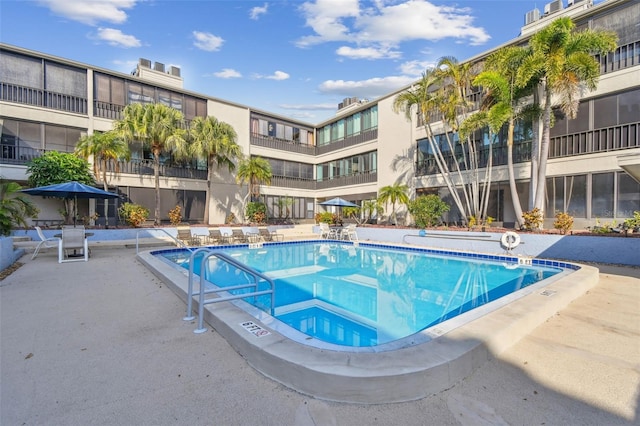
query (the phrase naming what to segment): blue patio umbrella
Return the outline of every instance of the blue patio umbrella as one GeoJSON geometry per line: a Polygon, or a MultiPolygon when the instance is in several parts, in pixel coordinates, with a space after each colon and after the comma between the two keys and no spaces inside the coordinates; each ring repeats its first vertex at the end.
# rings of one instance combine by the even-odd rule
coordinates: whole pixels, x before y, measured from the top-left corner
{"type": "Polygon", "coordinates": [[[337,197],[320,203],[318,204],[325,206],[337,206],[340,210],[340,215],[339,215],[341,218],[341,211],[342,207],[360,207],[356,204],[339,197],[337,197]]]}
{"type": "Polygon", "coordinates": [[[74,214],[74,225],[75,225],[77,213],[77,199],[100,199],[119,198],[118,194],[113,193],[74,181],[55,184],[22,190],[20,191],[32,195],[36,195],[46,197],[54,197],[68,199],[75,199],[74,206],[76,210],[76,214],[74,214]]]}

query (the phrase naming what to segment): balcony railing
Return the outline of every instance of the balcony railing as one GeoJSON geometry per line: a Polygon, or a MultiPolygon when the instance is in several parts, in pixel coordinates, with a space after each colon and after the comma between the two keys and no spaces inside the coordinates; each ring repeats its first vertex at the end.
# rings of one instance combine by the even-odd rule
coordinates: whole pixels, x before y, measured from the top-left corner
{"type": "Polygon", "coordinates": [[[343,139],[335,141],[325,145],[321,145],[317,146],[316,151],[317,155],[324,154],[349,147],[363,143],[372,141],[377,139],[378,135],[378,128],[367,130],[355,135],[348,136],[343,139]]]}
{"type": "Polygon", "coordinates": [[[375,183],[377,180],[377,171],[371,171],[373,172],[360,173],[347,176],[342,176],[320,181],[312,179],[295,178],[280,176],[275,176],[271,178],[271,186],[300,189],[316,190],[368,183],[375,183]]]}
{"type": "Polygon", "coordinates": [[[2,82],[0,82],[0,100],[10,102],[35,106],[86,115],[87,113],[87,98],[75,96],[39,89],[33,88],[2,82]]]}
{"type": "MultiPolygon", "coordinates": [[[[421,176],[439,174],[440,172],[434,157],[430,156],[416,164],[416,176],[421,176]]],[[[514,144],[513,149],[513,163],[519,163],[531,160],[531,141],[522,143],[514,144]]],[[[507,146],[500,147],[493,147],[492,151],[493,159],[492,166],[507,165],[507,146]]],[[[456,171],[455,165],[457,161],[461,171],[466,170],[463,158],[461,154],[457,155],[445,155],[445,161],[450,172],[456,171]]],[[[477,151],[478,157],[479,168],[483,168],[487,166],[489,157],[489,147],[483,147],[477,151]]]]}
{"type": "Polygon", "coordinates": [[[313,179],[296,178],[280,176],[273,176],[270,181],[271,186],[279,187],[300,189],[315,190],[316,188],[316,181],[313,179]]]}
{"type": "Polygon", "coordinates": [[[106,102],[94,101],[94,109],[93,113],[95,117],[104,118],[114,120],[120,120],[122,117],[122,113],[124,106],[119,105],[106,102]]]}
{"type": "Polygon", "coordinates": [[[330,179],[325,179],[321,181],[316,181],[316,189],[326,189],[344,186],[363,184],[369,183],[373,183],[377,182],[377,171],[354,174],[347,176],[343,176],[337,177],[330,179]]]}
{"type": "Polygon", "coordinates": [[[42,149],[37,149],[30,147],[11,144],[0,144],[0,163],[22,165],[26,164],[32,160],[41,156],[46,151],[42,149]]]}
{"type": "Polygon", "coordinates": [[[600,152],[605,152],[640,147],[640,122],[621,125],[566,135],[551,138],[550,143],[549,158],[557,158],[578,155],[600,152]]]}
{"type": "Polygon", "coordinates": [[[295,153],[311,155],[316,155],[315,146],[297,143],[293,141],[252,133],[250,137],[250,141],[251,145],[260,146],[295,153]]]}
{"type": "MultiPolygon", "coordinates": [[[[164,164],[160,164],[159,175],[165,177],[188,178],[192,179],[207,180],[207,170],[203,170],[189,167],[179,166],[164,164]]],[[[118,161],[119,173],[138,175],[154,175],[154,164],[153,160],[133,160],[129,161],[118,161]]],[[[115,172],[115,168],[113,164],[109,162],[107,169],[110,172],[115,172]]]]}

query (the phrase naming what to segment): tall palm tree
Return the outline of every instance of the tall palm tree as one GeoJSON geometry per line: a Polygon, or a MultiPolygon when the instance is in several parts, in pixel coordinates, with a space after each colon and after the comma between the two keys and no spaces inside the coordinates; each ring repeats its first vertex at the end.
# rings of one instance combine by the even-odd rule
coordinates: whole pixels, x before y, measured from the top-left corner
{"type": "MultiPolygon", "coordinates": [[[[86,160],[90,156],[94,156],[93,167],[95,176],[101,176],[104,190],[108,192],[107,167],[110,161],[113,163],[115,173],[119,173],[119,165],[118,160],[122,159],[126,160],[130,160],[130,151],[127,143],[113,131],[101,133],[94,133],[81,138],[75,148],[75,153],[86,160]]],[[[109,227],[108,218],[108,200],[105,200],[104,209],[105,226],[109,227]]]]}
{"type": "Polygon", "coordinates": [[[238,167],[236,178],[238,183],[247,183],[251,201],[258,201],[260,194],[260,184],[263,183],[269,185],[271,181],[272,175],[270,163],[263,158],[257,156],[254,156],[241,160],[241,161],[238,167]]]}
{"type": "Polygon", "coordinates": [[[617,42],[616,32],[601,30],[582,29],[576,32],[575,23],[568,17],[562,17],[555,20],[531,37],[529,44],[530,54],[519,69],[518,83],[523,86],[532,79],[538,83],[543,98],[542,133],[538,151],[531,154],[538,163],[537,176],[532,176],[532,183],[535,179],[535,195],[533,207],[544,213],[544,205],[546,177],[546,169],[550,140],[551,117],[553,105],[552,100],[555,95],[559,101],[559,108],[570,118],[575,118],[578,110],[580,92],[585,88],[591,90],[596,88],[600,72],[598,62],[593,55],[598,54],[602,55],[615,49],[617,42]]]}
{"type": "Polygon", "coordinates": [[[528,49],[520,47],[504,47],[489,56],[485,62],[485,68],[473,81],[474,85],[482,86],[485,96],[480,111],[467,119],[463,125],[465,132],[487,126],[492,134],[497,134],[506,123],[507,125],[507,162],[511,197],[516,217],[519,224],[523,226],[522,209],[516,186],[513,163],[513,152],[514,132],[516,120],[535,114],[536,110],[530,102],[533,90],[532,83],[522,87],[517,84],[517,76],[520,67],[528,54],[528,49]]]}
{"type": "Polygon", "coordinates": [[[179,111],[162,104],[128,104],[123,111],[122,118],[114,123],[114,131],[127,142],[140,142],[152,152],[154,163],[155,193],[155,204],[154,221],[155,225],[160,225],[160,186],[159,181],[160,157],[162,153],[171,152],[178,158],[185,158],[189,155],[183,114],[179,111]]]}
{"type": "Polygon", "coordinates": [[[381,203],[391,202],[392,206],[392,215],[394,224],[397,226],[396,203],[404,204],[404,205],[408,204],[409,200],[408,191],[408,186],[405,184],[394,183],[396,184],[384,186],[380,189],[378,198],[381,203]]]}
{"type": "Polygon", "coordinates": [[[193,156],[206,159],[208,169],[204,216],[205,221],[209,222],[209,208],[211,196],[211,184],[214,173],[214,165],[218,169],[223,166],[226,166],[229,172],[235,171],[235,161],[242,156],[242,149],[237,143],[237,136],[236,132],[232,126],[224,122],[218,120],[212,116],[206,117],[197,117],[191,122],[189,131],[191,143],[190,148],[193,156]]]}
{"type": "MultiPolygon", "coordinates": [[[[442,119],[450,128],[453,133],[459,132],[461,124],[476,107],[469,99],[473,86],[472,81],[478,73],[478,66],[471,61],[460,63],[455,57],[442,57],[436,66],[436,71],[443,83],[441,89],[442,93],[438,107],[441,113],[442,119]]],[[[480,170],[479,155],[470,134],[461,137],[458,133],[463,165],[468,174],[467,183],[462,185],[463,194],[467,206],[466,215],[481,218],[486,210],[488,195],[491,184],[491,163],[485,167],[484,178],[480,178],[480,170]],[[480,193],[480,187],[487,196],[482,197],[480,193]]],[[[450,141],[450,131],[445,134],[452,154],[455,154],[455,144],[450,141]]],[[[455,160],[454,167],[462,179],[460,165],[455,160]]]]}

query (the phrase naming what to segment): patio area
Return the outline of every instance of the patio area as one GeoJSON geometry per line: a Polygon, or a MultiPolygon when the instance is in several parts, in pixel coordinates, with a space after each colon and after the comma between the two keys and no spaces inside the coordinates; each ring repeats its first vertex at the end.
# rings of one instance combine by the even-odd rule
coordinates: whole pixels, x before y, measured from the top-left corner
{"type": "Polygon", "coordinates": [[[299,394],[259,374],[214,330],[202,335],[193,334],[195,323],[182,321],[185,304],[135,259],[135,249],[110,246],[94,250],[91,261],[59,265],[54,251],[44,252],[31,262],[29,255],[21,257],[22,266],[0,282],[0,424],[132,424],[309,425],[392,424],[421,425],[535,424],[630,425],[640,422],[640,268],[601,266],[600,284],[516,344],[495,357],[471,376],[444,392],[413,402],[369,406],[321,401],[299,394]]]}

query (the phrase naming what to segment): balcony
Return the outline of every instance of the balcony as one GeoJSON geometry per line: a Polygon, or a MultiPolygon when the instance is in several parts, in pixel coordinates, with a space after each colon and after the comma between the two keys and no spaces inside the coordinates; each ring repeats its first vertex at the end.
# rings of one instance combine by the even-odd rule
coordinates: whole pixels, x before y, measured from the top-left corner
{"type": "Polygon", "coordinates": [[[554,137],[550,138],[549,158],[556,158],[572,156],[592,153],[614,151],[640,147],[640,122],[621,125],[554,137]]]}
{"type": "Polygon", "coordinates": [[[1,82],[0,83],[0,100],[3,101],[16,103],[52,109],[79,114],[87,115],[87,99],[82,97],[73,96],[49,91],[43,89],[39,89],[1,82]]]}
{"type": "Polygon", "coordinates": [[[313,179],[295,178],[280,176],[273,176],[271,179],[271,186],[298,189],[304,189],[313,190],[326,189],[359,184],[373,183],[377,182],[377,171],[370,171],[372,172],[361,173],[327,179],[319,181],[313,179]]]}
{"type": "MultiPolygon", "coordinates": [[[[4,164],[27,165],[30,161],[43,155],[48,150],[38,149],[28,147],[5,144],[0,144],[0,164],[4,164]]],[[[160,176],[206,180],[207,176],[207,171],[186,166],[160,164],[160,176]]],[[[138,175],[154,175],[153,160],[133,160],[128,162],[124,161],[118,162],[119,169],[119,173],[138,175]]],[[[106,170],[110,172],[116,172],[113,163],[109,163],[106,170]]]]}
{"type": "MultiPolygon", "coordinates": [[[[441,172],[433,156],[429,156],[422,161],[416,164],[416,176],[436,175],[441,172]]],[[[529,161],[531,160],[531,141],[522,143],[514,144],[513,149],[513,160],[514,164],[529,161]]],[[[499,147],[493,147],[492,152],[493,159],[492,166],[507,165],[507,146],[501,146],[499,147]]],[[[450,172],[456,171],[456,163],[457,161],[461,171],[466,170],[463,159],[461,154],[455,156],[450,154],[444,156],[445,161],[450,172]]],[[[489,157],[489,147],[483,147],[477,151],[478,157],[479,168],[483,168],[487,166],[489,157]]]]}
{"type": "Polygon", "coordinates": [[[371,171],[369,172],[359,173],[346,176],[342,176],[329,179],[325,179],[321,181],[316,181],[316,189],[329,189],[344,186],[357,185],[362,184],[373,183],[377,182],[377,171],[371,171]]]}
{"type": "MultiPolygon", "coordinates": [[[[168,164],[160,164],[159,175],[163,177],[169,177],[207,180],[207,171],[186,166],[181,166],[168,164]]],[[[138,175],[154,175],[154,164],[153,160],[133,160],[129,161],[118,161],[118,167],[119,173],[138,175]]],[[[115,172],[115,168],[112,162],[107,165],[107,171],[111,172],[115,172]]]]}
{"type": "Polygon", "coordinates": [[[321,145],[316,147],[316,155],[324,154],[357,145],[363,143],[372,141],[377,139],[378,135],[378,129],[376,128],[374,129],[367,130],[357,134],[348,136],[343,139],[335,141],[325,145],[321,145]]]}
{"type": "Polygon", "coordinates": [[[251,145],[260,146],[294,153],[312,155],[316,155],[316,150],[315,146],[302,144],[293,141],[252,133],[250,137],[250,141],[251,145]]]}

